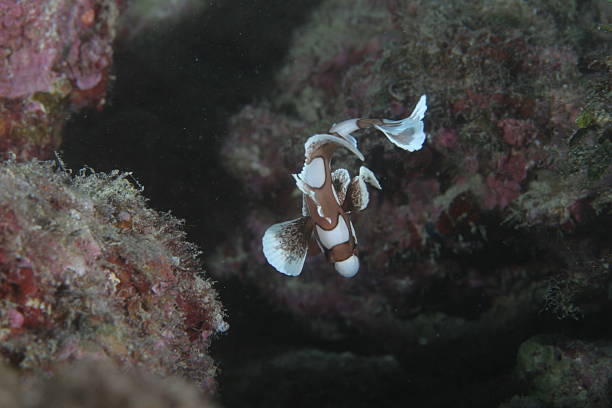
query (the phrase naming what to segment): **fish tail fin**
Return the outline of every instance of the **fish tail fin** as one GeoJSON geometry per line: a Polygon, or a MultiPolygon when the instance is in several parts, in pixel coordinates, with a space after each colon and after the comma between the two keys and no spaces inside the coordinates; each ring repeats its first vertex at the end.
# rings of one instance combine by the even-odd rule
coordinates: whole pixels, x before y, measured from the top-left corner
{"type": "Polygon", "coordinates": [[[309,247],[309,243],[312,236],[312,225],[310,217],[301,217],[296,219],[272,225],[266,231],[262,239],[263,251],[268,262],[276,269],[283,274],[291,276],[296,276],[301,273],[309,247]]]}
{"type": "Polygon", "coordinates": [[[423,119],[427,110],[426,95],[422,95],[410,116],[398,121],[383,119],[380,125],[377,124],[373,126],[381,131],[393,144],[405,150],[411,151],[416,151],[421,149],[425,140],[424,126],[423,119]]]}
{"type": "Polygon", "coordinates": [[[405,150],[412,151],[420,150],[425,140],[424,126],[423,119],[427,110],[427,99],[426,95],[422,95],[412,113],[407,117],[401,120],[377,119],[350,119],[335,124],[330,128],[329,132],[337,135],[356,148],[357,143],[351,133],[361,129],[365,129],[373,127],[382,132],[395,145],[405,150]]]}

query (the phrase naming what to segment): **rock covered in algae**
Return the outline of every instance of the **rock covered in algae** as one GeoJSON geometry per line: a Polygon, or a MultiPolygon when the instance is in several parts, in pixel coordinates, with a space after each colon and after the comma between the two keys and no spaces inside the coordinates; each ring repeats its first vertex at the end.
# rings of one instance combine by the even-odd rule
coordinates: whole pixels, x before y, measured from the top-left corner
{"type": "Polygon", "coordinates": [[[121,1],[115,0],[58,0],[39,2],[26,2],[15,0],[1,0],[0,8],[0,151],[13,151],[19,159],[38,158],[48,158],[60,143],[60,132],[70,111],[89,106],[101,108],[105,103],[105,97],[109,81],[113,54],[112,44],[114,39],[121,1]]]}
{"type": "Polygon", "coordinates": [[[10,160],[0,162],[0,357],[24,371],[44,371],[53,363],[80,359],[89,356],[107,357],[115,363],[128,367],[139,367],[158,375],[180,375],[210,390],[214,389],[215,365],[207,352],[212,336],[227,329],[222,308],[211,282],[205,277],[197,258],[199,253],[196,247],[186,241],[181,222],[168,214],[161,214],[149,208],[134,180],[126,173],[103,174],[85,170],[73,175],[49,162],[28,161],[21,163],[10,160]]]}
{"type": "Polygon", "coordinates": [[[538,336],[525,341],[518,350],[516,374],[525,385],[527,390],[525,395],[515,397],[503,405],[499,408],[521,408],[531,406],[549,406],[563,408],[600,408],[609,407],[612,402],[612,343],[595,343],[552,336],[538,336]]]}

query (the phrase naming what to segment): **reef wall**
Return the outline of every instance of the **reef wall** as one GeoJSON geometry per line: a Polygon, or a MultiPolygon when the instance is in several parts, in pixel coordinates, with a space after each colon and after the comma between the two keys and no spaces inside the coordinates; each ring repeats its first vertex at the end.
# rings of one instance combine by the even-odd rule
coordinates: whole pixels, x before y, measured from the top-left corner
{"type": "Polygon", "coordinates": [[[0,5],[0,47],[2,51],[0,62],[0,151],[12,151],[20,161],[32,158],[48,159],[61,143],[61,130],[70,113],[88,106],[102,108],[106,102],[106,93],[111,76],[113,52],[112,44],[115,37],[121,2],[117,0],[85,0],[71,1],[59,0],[40,2],[23,2],[12,0],[1,0],[0,5]]]}
{"type": "Polygon", "coordinates": [[[215,389],[215,366],[207,351],[212,335],[227,330],[222,308],[210,281],[204,278],[197,248],[186,241],[179,221],[168,214],[160,214],[148,208],[134,181],[129,181],[129,173],[103,174],[85,170],[74,176],[50,162],[29,161],[20,163],[10,160],[0,164],[0,355],[14,366],[32,374],[44,372],[54,363],[78,360],[87,357],[103,358],[125,367],[138,367],[159,376],[180,375],[210,391],[215,389]]]}
{"type": "MultiPolygon", "coordinates": [[[[610,126],[610,56],[609,9],[605,2],[483,1],[469,3],[418,1],[357,1],[348,9],[343,1],[324,1],[294,35],[292,46],[269,94],[232,116],[222,154],[227,168],[251,199],[249,209],[233,240],[224,243],[207,261],[214,276],[222,280],[246,282],[273,306],[296,317],[314,338],[364,353],[392,353],[409,375],[415,398],[431,398],[443,405],[444,396],[426,396],[428,387],[447,387],[454,396],[474,394],[488,376],[503,384],[513,365],[517,345],[531,334],[566,327],[562,319],[588,321],[605,333],[607,329],[596,322],[610,312],[610,237],[612,138],[610,126]],[[302,275],[295,279],[280,274],[264,261],[260,240],[268,225],[300,216],[301,198],[290,175],[299,172],[303,162],[303,144],[308,136],[326,131],[333,123],[355,117],[399,119],[409,114],[421,93],[428,96],[426,148],[416,153],[402,152],[373,130],[357,137],[367,165],[380,179],[384,191],[374,193],[368,210],[354,217],[362,269],[353,280],[339,277],[321,255],[308,258],[302,275]],[[468,385],[454,379],[464,374],[479,379],[468,385]],[[464,366],[460,359],[489,362],[464,366]]],[[[357,161],[341,153],[335,157],[334,166],[357,170],[357,161]]],[[[479,403],[490,406],[503,395],[480,395],[479,403]]]]}
{"type": "MultiPolygon", "coordinates": [[[[107,107],[108,92],[114,83],[113,61],[115,41],[118,37],[125,43],[155,27],[175,24],[188,12],[205,8],[193,0],[167,2],[95,0],[28,2],[0,0],[0,359],[2,363],[0,406],[64,406],[79,399],[77,388],[90,393],[97,387],[107,389],[109,396],[87,399],[88,406],[115,406],[132,392],[134,406],[200,406],[199,394],[215,392],[217,367],[208,353],[212,337],[229,329],[219,298],[199,259],[200,249],[187,241],[183,221],[152,209],[142,193],[144,188],[131,173],[120,171],[98,172],[87,166],[73,173],[56,154],[54,162],[43,161],[59,149],[65,123],[74,112],[100,112],[107,107]],[[185,399],[158,378],[180,376],[177,387],[184,387],[185,399]],[[159,393],[146,399],[143,387],[159,386],[159,393]],[[16,377],[26,382],[22,389],[8,389],[16,377]],[[104,376],[120,376],[121,380],[104,382],[104,376]],[[45,381],[40,378],[53,374],[55,380],[45,381]],[[124,382],[125,390],[117,391],[118,383],[124,382]]],[[[109,152],[95,151],[100,158],[109,152]]]]}

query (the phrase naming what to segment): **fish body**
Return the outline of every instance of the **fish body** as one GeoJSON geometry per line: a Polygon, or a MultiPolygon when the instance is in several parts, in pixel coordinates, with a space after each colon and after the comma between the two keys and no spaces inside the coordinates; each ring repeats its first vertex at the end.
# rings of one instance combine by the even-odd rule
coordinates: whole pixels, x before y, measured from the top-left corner
{"type": "Polygon", "coordinates": [[[380,185],[374,174],[364,166],[360,166],[359,175],[351,179],[347,169],[331,170],[331,158],[336,149],[343,147],[355,154],[363,162],[364,157],[357,147],[357,141],[351,134],[358,130],[373,127],[383,133],[396,146],[409,151],[421,149],[425,139],[424,128],[422,120],[426,111],[426,96],[422,95],[412,114],[407,118],[397,121],[382,119],[350,119],[333,125],[327,134],[312,135],[305,143],[305,162],[301,172],[293,175],[297,186],[303,194],[302,217],[289,221],[273,225],[266,230],[262,239],[264,254],[269,263],[282,273],[291,276],[296,276],[301,273],[310,243],[313,239],[339,274],[345,277],[354,277],[359,270],[359,263],[355,230],[350,218],[352,212],[361,211],[367,207],[369,200],[369,194],[366,183],[380,190],[380,185]]]}
{"type": "Polygon", "coordinates": [[[304,188],[313,192],[304,194],[305,216],[310,217],[313,237],[329,261],[334,264],[338,273],[344,276],[353,276],[357,273],[359,264],[356,252],[356,240],[353,226],[348,213],[342,206],[344,202],[340,200],[333,182],[331,167],[331,156],[338,145],[333,142],[322,146],[313,151],[313,156],[310,160],[306,160],[303,172],[296,176],[305,183],[304,188]]]}

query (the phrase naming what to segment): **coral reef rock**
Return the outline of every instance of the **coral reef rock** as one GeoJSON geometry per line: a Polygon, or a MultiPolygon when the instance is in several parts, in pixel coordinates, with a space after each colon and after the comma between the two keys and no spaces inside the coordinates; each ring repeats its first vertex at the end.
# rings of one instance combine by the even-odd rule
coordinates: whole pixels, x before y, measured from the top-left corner
{"type": "Polygon", "coordinates": [[[527,395],[513,397],[509,402],[502,404],[499,408],[524,408],[541,406],[583,408],[604,408],[612,405],[612,343],[592,343],[564,338],[557,336],[538,336],[525,341],[519,349],[517,360],[517,375],[524,382],[527,389],[527,395]]]}
{"type": "Polygon", "coordinates": [[[39,158],[48,158],[59,145],[61,129],[70,112],[88,106],[100,108],[105,104],[105,97],[109,81],[113,54],[112,43],[115,38],[121,0],[58,0],[39,2],[26,2],[15,0],[0,0],[0,152],[13,151],[18,159],[39,158]]]}
{"type": "Polygon", "coordinates": [[[227,330],[222,308],[211,282],[204,277],[195,246],[186,242],[181,222],[168,214],[161,214],[147,207],[138,185],[127,173],[95,173],[88,168],[72,176],[61,163],[8,160],[0,163],[0,357],[24,372],[46,370],[51,363],[75,360],[90,356],[105,357],[125,367],[139,367],[155,374],[182,376],[210,390],[214,389],[216,367],[207,352],[212,335],[227,330]]]}

